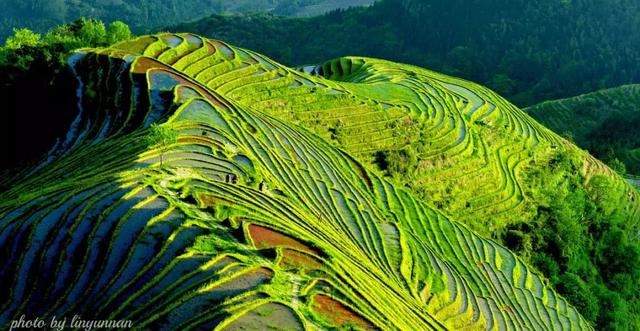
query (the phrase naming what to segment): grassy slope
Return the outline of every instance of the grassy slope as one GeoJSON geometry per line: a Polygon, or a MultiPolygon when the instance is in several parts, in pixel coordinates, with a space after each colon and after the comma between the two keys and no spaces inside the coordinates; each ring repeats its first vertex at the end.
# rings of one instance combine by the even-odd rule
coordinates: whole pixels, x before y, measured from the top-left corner
{"type": "Polygon", "coordinates": [[[603,90],[571,98],[544,102],[526,109],[529,114],[548,127],[558,133],[567,133],[572,136],[576,144],[581,147],[589,150],[597,156],[603,158],[609,157],[608,152],[610,147],[616,157],[625,164],[629,174],[640,175],[640,140],[634,131],[640,123],[640,85],[628,85],[621,87],[603,90]]]}
{"type": "MultiPolygon", "coordinates": [[[[138,327],[177,329],[204,328],[253,328],[306,329],[350,326],[409,329],[590,329],[582,317],[512,253],[495,242],[479,236],[403,188],[395,186],[356,160],[368,158],[368,153],[355,153],[355,159],[321,138],[328,134],[311,125],[319,136],[290,122],[309,114],[316,103],[318,125],[330,115],[336,120],[358,114],[390,141],[364,141],[372,147],[393,143],[395,129],[411,140],[407,127],[376,126],[379,117],[430,124],[443,149],[468,152],[473,124],[462,114],[449,125],[439,120],[436,100],[471,111],[479,100],[468,93],[498,97],[467,83],[409,67],[418,75],[431,76],[428,87],[390,91],[385,84],[393,72],[369,76],[370,71],[356,71],[359,60],[380,67],[393,67],[390,63],[361,59],[326,64],[354,83],[342,83],[300,73],[282,67],[257,54],[191,35],[165,35],[144,37],[106,49],[86,50],[72,61],[82,83],[83,111],[56,159],[0,197],[0,243],[12,250],[2,250],[0,275],[3,285],[0,306],[0,324],[24,313],[32,315],[79,313],[85,318],[128,318],[138,327]],[[177,142],[169,146],[147,146],[143,139],[154,120],[180,134],[177,142]],[[432,96],[434,122],[413,103],[430,100],[432,96]],[[298,106],[282,104],[281,96],[300,102],[298,106]],[[328,110],[322,102],[330,101],[337,106],[328,110]]],[[[533,130],[537,125],[515,109],[493,110],[487,103],[473,114],[521,133],[521,143],[551,139],[551,132],[533,130]]],[[[397,81],[403,82],[403,71],[396,70],[397,81]]],[[[346,130],[357,129],[345,119],[346,130]]],[[[354,145],[345,145],[344,150],[355,151],[354,145]]],[[[334,132],[340,140],[348,137],[334,132]]]]}

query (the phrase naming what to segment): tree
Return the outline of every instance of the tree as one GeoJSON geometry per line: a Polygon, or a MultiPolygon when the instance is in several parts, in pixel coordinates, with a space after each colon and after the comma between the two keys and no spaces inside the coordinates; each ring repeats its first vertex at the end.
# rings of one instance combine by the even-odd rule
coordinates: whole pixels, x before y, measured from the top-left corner
{"type": "Polygon", "coordinates": [[[128,25],[120,21],[114,21],[108,26],[107,31],[107,43],[112,44],[122,41],[130,39],[132,35],[131,31],[128,25]]]}
{"type": "Polygon", "coordinates": [[[10,49],[18,49],[24,47],[33,47],[37,46],[41,39],[40,34],[35,33],[28,29],[24,28],[22,29],[14,29],[14,36],[7,38],[5,45],[5,48],[10,49]]]}
{"type": "Polygon", "coordinates": [[[79,38],[84,42],[90,44],[101,45],[105,45],[107,42],[107,34],[106,29],[103,22],[93,19],[87,19],[83,18],[79,20],[80,22],[80,30],[78,33],[79,38]]]}
{"type": "MultiPolygon", "coordinates": [[[[73,120],[71,112],[66,111],[77,105],[77,97],[73,89],[68,86],[77,84],[77,79],[69,69],[68,58],[76,49],[84,47],[99,47],[108,45],[106,38],[87,38],[92,30],[96,31],[104,30],[103,24],[92,20],[80,19],[73,22],[55,27],[42,36],[28,29],[16,29],[4,47],[0,47],[0,97],[3,101],[3,109],[12,110],[3,112],[4,117],[0,124],[0,138],[4,141],[19,141],[3,151],[3,156],[0,160],[0,168],[12,168],[38,161],[51,147],[49,143],[61,135],[73,120]],[[25,127],[31,128],[32,132],[38,132],[38,135],[29,134],[25,127]],[[34,99],[32,91],[38,91],[38,97],[34,99]],[[93,28],[84,28],[88,24],[93,28]]],[[[112,39],[124,38],[128,29],[118,23],[111,28],[112,39]]]]}
{"type": "Polygon", "coordinates": [[[164,155],[168,150],[171,145],[177,142],[178,135],[176,131],[171,128],[167,126],[158,125],[154,123],[150,126],[150,130],[146,140],[149,146],[155,146],[160,149],[160,166],[163,167],[163,159],[164,155]]]}
{"type": "Polygon", "coordinates": [[[599,314],[599,304],[597,296],[593,293],[586,283],[579,277],[572,273],[565,273],[560,277],[558,286],[557,287],[558,292],[574,304],[585,318],[592,323],[595,323],[599,314]]]}
{"type": "Polygon", "coordinates": [[[64,21],[67,13],[67,9],[66,7],[65,0],[49,0],[42,3],[42,8],[43,14],[55,19],[55,21],[60,22],[64,21]]]}
{"type": "Polygon", "coordinates": [[[388,165],[389,174],[393,176],[398,178],[402,178],[405,176],[410,176],[416,168],[418,160],[417,152],[410,146],[408,146],[400,150],[393,150],[385,152],[385,159],[388,165]]]}
{"type": "Polygon", "coordinates": [[[598,321],[597,325],[608,330],[631,330],[628,326],[633,322],[630,318],[626,302],[622,299],[618,293],[609,290],[604,286],[599,288],[598,298],[601,303],[601,307],[606,307],[607,309],[601,312],[598,317],[598,321]]]}
{"type": "Polygon", "coordinates": [[[491,81],[490,80],[490,85],[500,93],[504,95],[512,95],[514,90],[516,86],[516,82],[509,77],[507,73],[499,73],[494,75],[491,81]]]}
{"type": "Polygon", "coordinates": [[[623,176],[627,173],[626,166],[626,165],[617,158],[613,157],[605,161],[605,163],[612,169],[618,173],[623,176]]]}

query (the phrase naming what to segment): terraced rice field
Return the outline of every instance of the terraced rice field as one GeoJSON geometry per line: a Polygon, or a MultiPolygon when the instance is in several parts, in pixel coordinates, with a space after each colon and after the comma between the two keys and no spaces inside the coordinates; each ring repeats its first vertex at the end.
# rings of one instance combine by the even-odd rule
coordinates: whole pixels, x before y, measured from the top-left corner
{"type": "Polygon", "coordinates": [[[282,67],[259,54],[189,34],[145,36],[110,48],[82,50],[70,60],[78,79],[79,116],[53,156],[53,160],[0,196],[0,243],[3,247],[0,261],[0,326],[19,316],[81,315],[85,319],[128,319],[139,329],[270,329],[309,330],[339,328],[423,330],[590,330],[586,321],[535,272],[504,247],[471,229],[410,190],[394,184],[369,167],[372,151],[426,142],[423,158],[432,162],[415,178],[427,187],[439,179],[458,190],[466,178],[477,180],[483,188],[467,194],[474,207],[465,218],[516,211],[522,203],[517,179],[527,144],[565,144],[561,140],[486,89],[428,71],[372,59],[344,58],[304,70],[314,75],[282,67]],[[169,146],[148,146],[144,138],[155,121],[179,134],[177,141],[169,146]],[[482,126],[505,126],[505,143],[491,141],[482,126]]]}
{"type": "Polygon", "coordinates": [[[578,146],[605,154],[604,147],[610,147],[615,156],[626,165],[627,172],[636,176],[640,175],[640,141],[635,133],[635,129],[640,118],[640,85],[627,85],[564,99],[544,102],[526,109],[529,114],[556,132],[569,134],[578,146]]]}
{"type": "MultiPolygon", "coordinates": [[[[417,196],[486,236],[514,220],[512,215],[518,215],[525,221],[536,213],[536,205],[525,198],[522,175],[545,161],[555,150],[576,148],[538,123],[510,103],[483,86],[416,67],[368,58],[344,57],[315,66],[303,66],[297,71],[283,66],[259,54],[215,41],[195,43],[186,34],[174,40],[176,46],[167,45],[166,41],[142,38],[115,47],[133,48],[141,54],[154,57],[190,77],[199,83],[240,105],[264,112],[288,122],[301,125],[345,151],[367,167],[376,169],[375,161],[380,152],[412,149],[417,155],[416,167],[394,183],[408,186],[417,196]]],[[[587,178],[595,174],[612,174],[608,167],[585,153],[584,174],[587,178]]],[[[618,189],[627,191],[631,188],[620,179],[618,189]]],[[[638,213],[640,203],[630,204],[638,213]]]]}

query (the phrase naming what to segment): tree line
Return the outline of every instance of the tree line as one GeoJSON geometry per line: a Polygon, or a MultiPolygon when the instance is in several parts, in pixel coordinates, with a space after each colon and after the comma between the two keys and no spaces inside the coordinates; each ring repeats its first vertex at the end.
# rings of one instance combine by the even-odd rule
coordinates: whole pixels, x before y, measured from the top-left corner
{"type": "Polygon", "coordinates": [[[65,134],[78,111],[76,92],[73,87],[78,84],[67,63],[68,56],[77,48],[104,46],[131,38],[130,28],[124,23],[117,21],[107,25],[100,21],[89,19],[80,19],[71,23],[54,27],[43,36],[28,29],[15,29],[13,36],[7,38],[4,46],[0,48],[0,99],[3,105],[0,111],[0,140],[6,143],[1,145],[0,171],[24,167],[39,161],[43,154],[54,145],[55,139],[65,134]]]}

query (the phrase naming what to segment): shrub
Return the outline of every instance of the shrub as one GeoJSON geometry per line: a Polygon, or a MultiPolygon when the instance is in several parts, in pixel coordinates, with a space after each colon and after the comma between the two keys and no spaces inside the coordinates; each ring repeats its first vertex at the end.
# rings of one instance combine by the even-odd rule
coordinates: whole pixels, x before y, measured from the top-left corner
{"type": "Polygon", "coordinates": [[[592,323],[596,323],[599,312],[599,304],[598,299],[592,292],[588,285],[578,276],[572,273],[566,273],[559,277],[559,283],[557,287],[558,292],[561,294],[579,310],[585,319],[586,319],[592,323]]]}
{"type": "Polygon", "coordinates": [[[151,124],[149,133],[146,138],[147,142],[150,146],[157,146],[160,150],[160,166],[163,167],[163,159],[164,155],[171,145],[177,142],[178,135],[177,132],[169,127],[160,125],[154,123],[151,124]]]}

